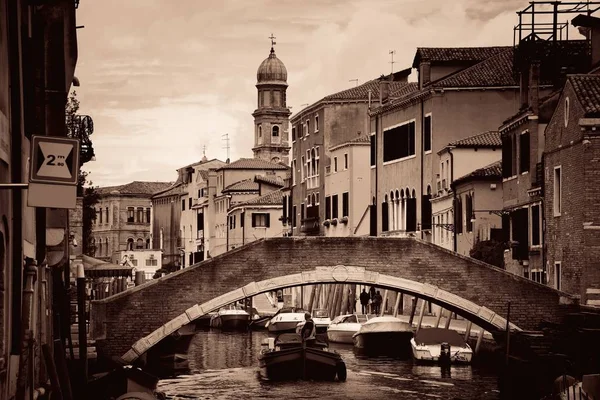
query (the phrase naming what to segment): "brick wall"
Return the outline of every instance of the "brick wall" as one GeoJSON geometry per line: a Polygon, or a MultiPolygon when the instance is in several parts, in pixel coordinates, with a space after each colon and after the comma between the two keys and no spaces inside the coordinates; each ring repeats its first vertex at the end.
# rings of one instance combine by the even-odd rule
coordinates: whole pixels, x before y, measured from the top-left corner
{"type": "MultiPolygon", "coordinates": [[[[546,129],[546,144],[544,166],[545,221],[546,225],[547,261],[549,285],[556,286],[556,277],[555,262],[561,262],[561,290],[577,295],[584,295],[585,289],[582,281],[586,262],[587,247],[584,243],[584,210],[594,204],[593,199],[586,199],[586,188],[595,185],[584,176],[584,148],[582,144],[582,133],[578,122],[584,113],[570,84],[567,82],[552,118],[546,129]],[[562,195],[560,216],[554,216],[554,168],[561,166],[562,195]],[[565,98],[569,98],[568,123],[565,127],[565,98]]],[[[600,180],[596,180],[596,187],[600,180]]]]}
{"type": "Polygon", "coordinates": [[[507,302],[511,301],[511,321],[524,329],[535,329],[543,319],[559,322],[562,312],[561,293],[469,258],[460,256],[429,243],[406,238],[338,238],[309,237],[305,238],[276,238],[258,241],[196,265],[147,283],[102,301],[94,302],[92,308],[92,325],[101,327],[96,315],[105,315],[104,331],[106,340],[97,340],[98,352],[104,356],[121,356],[139,339],[152,332],[197,303],[203,303],[252,282],[312,270],[318,266],[334,266],[338,265],[361,266],[371,271],[433,285],[480,305],[487,307],[501,316],[506,316],[507,302]]]}

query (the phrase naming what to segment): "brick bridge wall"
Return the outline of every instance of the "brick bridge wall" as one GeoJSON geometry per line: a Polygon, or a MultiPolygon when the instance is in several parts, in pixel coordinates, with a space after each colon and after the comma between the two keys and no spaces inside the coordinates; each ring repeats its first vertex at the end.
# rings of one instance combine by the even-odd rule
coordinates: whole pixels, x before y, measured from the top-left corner
{"type": "Polygon", "coordinates": [[[92,302],[92,328],[96,333],[98,353],[103,357],[122,356],[137,341],[197,304],[201,304],[253,282],[294,274],[324,266],[346,265],[363,267],[367,270],[432,285],[491,310],[501,316],[506,316],[507,302],[511,300],[511,322],[523,329],[536,329],[543,320],[559,322],[566,309],[560,304],[569,304],[573,300],[566,294],[472,259],[464,257],[429,243],[410,238],[339,238],[307,237],[303,238],[276,238],[257,241],[211,259],[105,299],[92,302]]]}

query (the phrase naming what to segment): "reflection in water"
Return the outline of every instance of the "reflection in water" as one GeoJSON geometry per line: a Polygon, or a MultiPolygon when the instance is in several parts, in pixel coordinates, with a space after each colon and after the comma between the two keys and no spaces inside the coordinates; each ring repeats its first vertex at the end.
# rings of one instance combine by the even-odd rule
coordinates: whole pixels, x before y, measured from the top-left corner
{"type": "Polygon", "coordinates": [[[190,374],[160,381],[159,389],[167,394],[169,399],[254,399],[302,398],[307,399],[377,399],[385,396],[406,399],[500,399],[497,374],[470,366],[453,366],[443,369],[436,365],[416,365],[412,359],[399,357],[370,357],[357,353],[351,345],[332,344],[331,349],[338,351],[346,363],[348,371],[347,382],[272,382],[260,378],[258,372],[258,357],[263,339],[267,337],[267,332],[223,332],[212,330],[198,332],[191,343],[189,355],[190,374]]]}

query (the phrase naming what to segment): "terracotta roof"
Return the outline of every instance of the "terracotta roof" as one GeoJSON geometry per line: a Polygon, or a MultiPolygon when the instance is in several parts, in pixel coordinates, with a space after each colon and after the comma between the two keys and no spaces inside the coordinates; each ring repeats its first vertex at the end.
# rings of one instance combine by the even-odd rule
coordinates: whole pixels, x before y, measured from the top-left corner
{"type": "MultiPolygon", "coordinates": [[[[374,79],[353,88],[347,89],[324,97],[321,101],[342,100],[368,100],[368,94],[371,90],[371,95],[374,100],[379,98],[380,79],[374,79]]],[[[394,95],[398,96],[405,92],[413,91],[417,89],[417,85],[415,83],[411,83],[400,81],[389,81],[389,90],[390,96],[394,95]]]]}
{"type": "Polygon", "coordinates": [[[167,189],[154,194],[151,198],[158,198],[170,196],[183,194],[182,184],[181,181],[177,181],[177,182],[167,189]]]}
{"type": "Polygon", "coordinates": [[[249,158],[242,158],[232,163],[226,164],[216,170],[235,169],[249,169],[272,170],[285,170],[290,168],[282,164],[269,162],[261,159],[249,158]]]}
{"type": "Polygon", "coordinates": [[[352,145],[370,145],[371,140],[369,135],[361,135],[354,138],[352,139],[342,143],[332,146],[330,146],[329,151],[331,151],[340,148],[352,145]]]}
{"type": "Polygon", "coordinates": [[[130,194],[152,195],[167,188],[173,184],[172,182],[151,182],[133,181],[133,182],[126,184],[118,186],[100,187],[95,190],[101,195],[108,195],[115,191],[119,194],[125,195],[130,194]]]}
{"type": "Polygon", "coordinates": [[[429,61],[433,63],[440,62],[470,61],[475,62],[482,61],[491,57],[503,51],[510,49],[512,47],[506,46],[494,46],[492,47],[459,47],[441,48],[437,47],[431,48],[418,48],[413,61],[413,68],[418,68],[420,61],[429,61]]]}
{"type": "Polygon", "coordinates": [[[268,176],[256,175],[254,179],[255,182],[260,183],[265,183],[269,185],[279,187],[283,187],[284,185],[283,179],[281,179],[275,176],[271,177],[268,176]]]}
{"type": "Polygon", "coordinates": [[[243,202],[236,204],[236,206],[262,205],[277,205],[282,206],[283,198],[283,194],[282,190],[278,190],[267,193],[267,194],[259,197],[243,202]]]}
{"type": "Polygon", "coordinates": [[[259,189],[259,185],[254,180],[250,179],[246,179],[232,184],[223,189],[223,193],[228,192],[235,191],[233,192],[240,191],[258,191],[259,189]]]}
{"type": "Polygon", "coordinates": [[[600,76],[596,75],[569,75],[568,80],[572,86],[575,93],[584,110],[586,117],[595,117],[600,116],[600,76]]]}
{"type": "Polygon", "coordinates": [[[482,168],[480,168],[474,171],[455,180],[452,184],[452,186],[471,180],[486,179],[502,179],[502,160],[493,163],[482,168]]]}
{"type": "Polygon", "coordinates": [[[498,148],[502,147],[502,144],[500,134],[498,131],[489,131],[482,133],[478,134],[462,139],[452,142],[448,145],[453,147],[462,148],[480,147],[494,148],[498,148]]]}
{"type": "Polygon", "coordinates": [[[506,50],[492,56],[476,64],[430,84],[427,86],[440,87],[490,87],[519,86],[519,82],[516,81],[513,74],[513,57],[514,51],[511,47],[506,50]]]}

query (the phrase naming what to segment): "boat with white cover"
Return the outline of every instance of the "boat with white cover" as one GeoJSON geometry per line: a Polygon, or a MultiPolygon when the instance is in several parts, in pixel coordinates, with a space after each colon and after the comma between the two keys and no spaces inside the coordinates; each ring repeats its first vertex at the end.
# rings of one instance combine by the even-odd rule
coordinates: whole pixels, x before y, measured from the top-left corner
{"type": "Polygon", "coordinates": [[[250,314],[238,306],[232,306],[220,309],[216,314],[211,317],[210,324],[210,328],[219,328],[223,330],[247,330],[250,322],[250,314]]]}
{"type": "Polygon", "coordinates": [[[266,326],[269,332],[276,333],[295,333],[298,323],[305,321],[305,315],[306,311],[304,309],[293,307],[284,307],[277,312],[267,323],[266,326]]]}
{"type": "Polygon", "coordinates": [[[369,318],[374,318],[374,315],[356,314],[346,314],[334,318],[327,330],[327,337],[329,342],[351,344],[353,344],[353,336],[369,318]]]}
{"type": "Polygon", "coordinates": [[[315,324],[317,334],[318,333],[325,333],[327,330],[331,322],[329,315],[328,310],[324,309],[315,309],[312,314],[312,318],[315,324]]]}
{"type": "Polygon", "coordinates": [[[383,316],[370,319],[361,325],[360,329],[353,336],[354,344],[356,348],[371,351],[377,351],[381,350],[387,353],[392,353],[410,351],[409,346],[409,342],[413,335],[413,329],[408,323],[392,316],[383,316]]]}
{"type": "Polygon", "coordinates": [[[453,330],[442,328],[421,328],[410,341],[413,355],[416,360],[423,361],[458,363],[470,363],[472,358],[472,350],[459,333],[453,330]]]}

